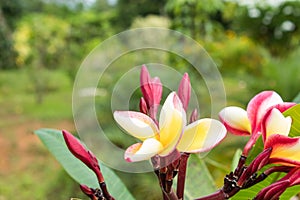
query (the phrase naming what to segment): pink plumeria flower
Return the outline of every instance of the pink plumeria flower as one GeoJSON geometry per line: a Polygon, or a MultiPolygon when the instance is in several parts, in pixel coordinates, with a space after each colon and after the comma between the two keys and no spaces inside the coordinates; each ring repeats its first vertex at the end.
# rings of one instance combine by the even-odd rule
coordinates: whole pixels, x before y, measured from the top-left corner
{"type": "Polygon", "coordinates": [[[281,113],[286,110],[294,104],[288,104],[283,107],[277,106],[269,110],[266,114],[263,120],[262,125],[262,133],[264,144],[264,148],[273,148],[269,158],[269,163],[273,163],[287,165],[296,166],[300,166],[300,137],[296,137],[292,138],[288,136],[291,128],[292,120],[290,116],[286,117],[281,113]]]}
{"type": "Polygon", "coordinates": [[[263,91],[251,99],[247,107],[247,111],[239,107],[233,106],[227,107],[221,110],[219,116],[221,120],[229,132],[237,135],[252,136],[244,149],[243,155],[246,156],[258,138],[261,134],[261,122],[263,117],[268,109],[273,106],[279,104],[283,103],[282,99],[276,92],[272,91],[263,91]]]}
{"type": "Polygon", "coordinates": [[[186,114],[182,104],[178,96],[175,92],[171,92],[162,107],[159,119],[159,126],[148,116],[140,112],[126,111],[114,111],[114,117],[117,123],[131,135],[141,140],[143,143],[136,143],[128,148],[125,153],[125,161],[132,162],[147,160],[156,155],[162,156],[166,156],[172,153],[176,149],[182,152],[200,152],[209,150],[219,143],[226,135],[226,129],[219,121],[211,119],[204,119],[196,121],[186,127],[186,114]]]}

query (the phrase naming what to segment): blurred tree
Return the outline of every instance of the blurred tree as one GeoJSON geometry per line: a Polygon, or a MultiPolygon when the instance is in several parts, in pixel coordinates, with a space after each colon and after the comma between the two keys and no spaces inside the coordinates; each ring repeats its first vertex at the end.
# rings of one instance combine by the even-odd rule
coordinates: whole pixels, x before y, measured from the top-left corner
{"type": "Polygon", "coordinates": [[[104,11],[112,10],[115,9],[115,4],[111,4],[106,0],[95,0],[95,1],[91,7],[91,9],[99,12],[104,11]]]}
{"type": "MultiPolygon", "coordinates": [[[[169,17],[171,18],[172,22],[171,28],[182,31],[188,34],[195,39],[201,39],[203,40],[212,39],[225,29],[229,28],[230,22],[230,15],[224,13],[225,4],[223,1],[215,0],[204,0],[200,1],[196,0],[169,0],[167,3],[165,8],[169,17]]],[[[227,9],[226,13],[230,13],[227,9]]],[[[234,8],[228,6],[228,8],[234,8]]]]}
{"type": "Polygon", "coordinates": [[[46,69],[57,69],[61,61],[65,59],[66,45],[66,39],[69,33],[69,24],[65,21],[56,17],[49,15],[37,14],[33,14],[27,16],[20,21],[15,33],[14,32],[15,49],[18,51],[17,64],[21,67],[27,66],[29,72],[30,78],[33,82],[34,88],[35,88],[36,100],[37,103],[42,103],[44,95],[47,92],[45,82],[46,84],[47,73],[46,69]]]}
{"type": "Polygon", "coordinates": [[[165,4],[166,4],[167,0],[138,0],[140,1],[134,0],[118,0],[117,2],[118,20],[118,24],[123,28],[121,29],[128,28],[129,28],[131,24],[134,19],[135,18],[139,16],[144,17],[150,14],[158,15],[163,14],[165,4]]]}
{"type": "Polygon", "coordinates": [[[66,21],[50,15],[38,14],[33,14],[27,16],[20,21],[18,26],[14,34],[15,48],[18,52],[18,56],[17,61],[18,65],[22,66],[26,64],[31,65],[34,63],[39,63],[38,65],[41,67],[52,69],[59,67],[59,63],[64,57],[66,39],[69,33],[69,25],[66,21]]]}
{"type": "Polygon", "coordinates": [[[15,60],[16,56],[16,54],[13,48],[12,34],[13,32],[16,19],[20,16],[21,10],[20,4],[19,0],[13,0],[9,1],[5,0],[0,0],[0,69],[8,69],[15,68],[16,66],[15,60]]]}
{"type": "Polygon", "coordinates": [[[237,14],[235,22],[235,30],[246,33],[257,42],[267,48],[273,56],[285,56],[297,47],[299,46],[300,36],[300,1],[283,1],[279,6],[275,6],[268,4],[258,4],[251,6],[241,8],[237,14]]]}

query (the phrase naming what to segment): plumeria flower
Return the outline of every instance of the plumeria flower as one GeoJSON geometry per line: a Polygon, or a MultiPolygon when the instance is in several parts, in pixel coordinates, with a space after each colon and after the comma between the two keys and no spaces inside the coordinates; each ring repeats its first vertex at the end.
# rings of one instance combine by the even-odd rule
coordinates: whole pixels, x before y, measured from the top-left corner
{"type": "Polygon", "coordinates": [[[219,116],[221,120],[229,132],[234,133],[232,134],[247,136],[251,136],[251,137],[244,149],[243,155],[246,156],[258,138],[261,134],[261,122],[263,117],[268,109],[273,106],[279,104],[283,103],[282,99],[276,92],[272,91],[263,91],[252,98],[248,104],[247,109],[245,110],[239,107],[233,106],[227,107],[221,110],[219,116]]]}
{"type": "Polygon", "coordinates": [[[219,143],[226,135],[226,128],[219,121],[212,119],[204,119],[196,121],[186,127],[186,114],[182,104],[178,96],[175,92],[171,92],[162,107],[159,119],[159,123],[158,125],[148,116],[143,113],[131,111],[114,111],[114,117],[117,123],[131,135],[141,140],[143,143],[136,143],[128,148],[125,153],[125,161],[132,162],[147,160],[156,155],[162,156],[166,156],[172,153],[176,149],[182,152],[200,152],[209,150],[219,143]]]}
{"type": "Polygon", "coordinates": [[[300,166],[300,138],[296,137],[292,138],[288,136],[291,128],[292,120],[290,116],[286,117],[281,113],[289,107],[293,106],[293,104],[289,104],[283,108],[278,106],[271,109],[267,112],[263,120],[262,127],[262,133],[264,144],[264,148],[273,148],[269,159],[269,163],[273,163],[287,165],[293,165],[300,166]]]}
{"type": "MultiPolygon", "coordinates": [[[[294,138],[287,137],[290,131],[292,121],[291,117],[285,117],[282,113],[296,104],[294,103],[284,103],[273,106],[267,110],[265,115],[262,120],[261,125],[262,136],[264,144],[264,148],[263,152],[258,155],[251,163],[243,173],[238,182],[239,185],[243,185],[248,178],[266,165],[272,163],[278,164],[289,165],[292,163],[296,164],[293,156],[299,157],[298,159],[300,162],[300,153],[297,155],[295,155],[296,152],[292,153],[294,147],[284,143],[290,140],[294,140],[294,138]]],[[[300,145],[296,148],[300,149],[300,145]]]]}

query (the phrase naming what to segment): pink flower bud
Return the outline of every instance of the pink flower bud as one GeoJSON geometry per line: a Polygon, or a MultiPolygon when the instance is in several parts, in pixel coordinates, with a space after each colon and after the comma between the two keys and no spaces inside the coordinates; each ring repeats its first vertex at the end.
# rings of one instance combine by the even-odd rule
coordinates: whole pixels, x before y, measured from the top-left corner
{"type": "Polygon", "coordinates": [[[142,96],[140,100],[139,107],[141,112],[147,115],[148,111],[147,104],[144,98],[142,96]]]}
{"type": "Polygon", "coordinates": [[[183,106],[185,110],[186,111],[188,107],[189,102],[191,94],[191,86],[189,77],[187,73],[186,72],[183,76],[183,77],[179,85],[178,91],[178,95],[180,99],[182,102],[183,106]]]}
{"type": "Polygon", "coordinates": [[[280,195],[286,190],[290,183],[290,181],[288,180],[280,180],[276,182],[261,190],[258,194],[254,199],[257,200],[275,199],[279,199],[280,195]]]}
{"type": "Polygon", "coordinates": [[[268,164],[270,155],[272,151],[272,148],[267,148],[269,149],[266,149],[256,157],[242,174],[238,181],[238,185],[241,186],[255,173],[267,164],[268,164]]]}
{"type": "Polygon", "coordinates": [[[196,121],[197,121],[199,116],[198,115],[198,110],[195,108],[191,114],[190,117],[190,121],[188,122],[192,123],[196,121]]]}
{"type": "Polygon", "coordinates": [[[151,118],[156,119],[156,116],[159,104],[160,104],[162,93],[162,85],[159,78],[157,77],[155,77],[151,79],[150,75],[145,65],[143,65],[141,70],[140,81],[141,89],[143,96],[148,108],[151,118]]]}
{"type": "Polygon", "coordinates": [[[97,177],[99,182],[104,182],[104,179],[100,170],[100,167],[97,159],[93,154],[93,153],[87,150],[81,142],[70,133],[65,130],[63,130],[62,133],[67,146],[69,150],[74,156],[80,160],[95,173],[97,177]]]}
{"type": "Polygon", "coordinates": [[[143,65],[141,71],[140,79],[141,89],[142,92],[148,107],[151,107],[156,104],[159,104],[161,99],[162,91],[162,85],[159,78],[157,77],[151,78],[149,73],[145,65],[143,65]]]}

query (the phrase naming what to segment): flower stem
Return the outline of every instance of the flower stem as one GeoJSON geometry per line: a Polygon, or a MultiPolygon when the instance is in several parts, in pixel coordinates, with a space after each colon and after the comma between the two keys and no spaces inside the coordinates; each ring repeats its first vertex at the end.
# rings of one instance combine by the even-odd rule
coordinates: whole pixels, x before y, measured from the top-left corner
{"type": "Polygon", "coordinates": [[[225,194],[224,194],[223,190],[218,190],[218,191],[212,194],[202,197],[195,199],[196,200],[223,200],[227,199],[225,194]]]}
{"type": "Polygon", "coordinates": [[[185,182],[186,174],[187,162],[190,155],[189,153],[183,153],[181,156],[180,160],[178,176],[177,191],[177,195],[178,199],[184,199],[184,192],[185,182]]]}
{"type": "Polygon", "coordinates": [[[169,200],[178,200],[178,198],[172,189],[169,193],[165,193],[168,199],[169,200]]]}

